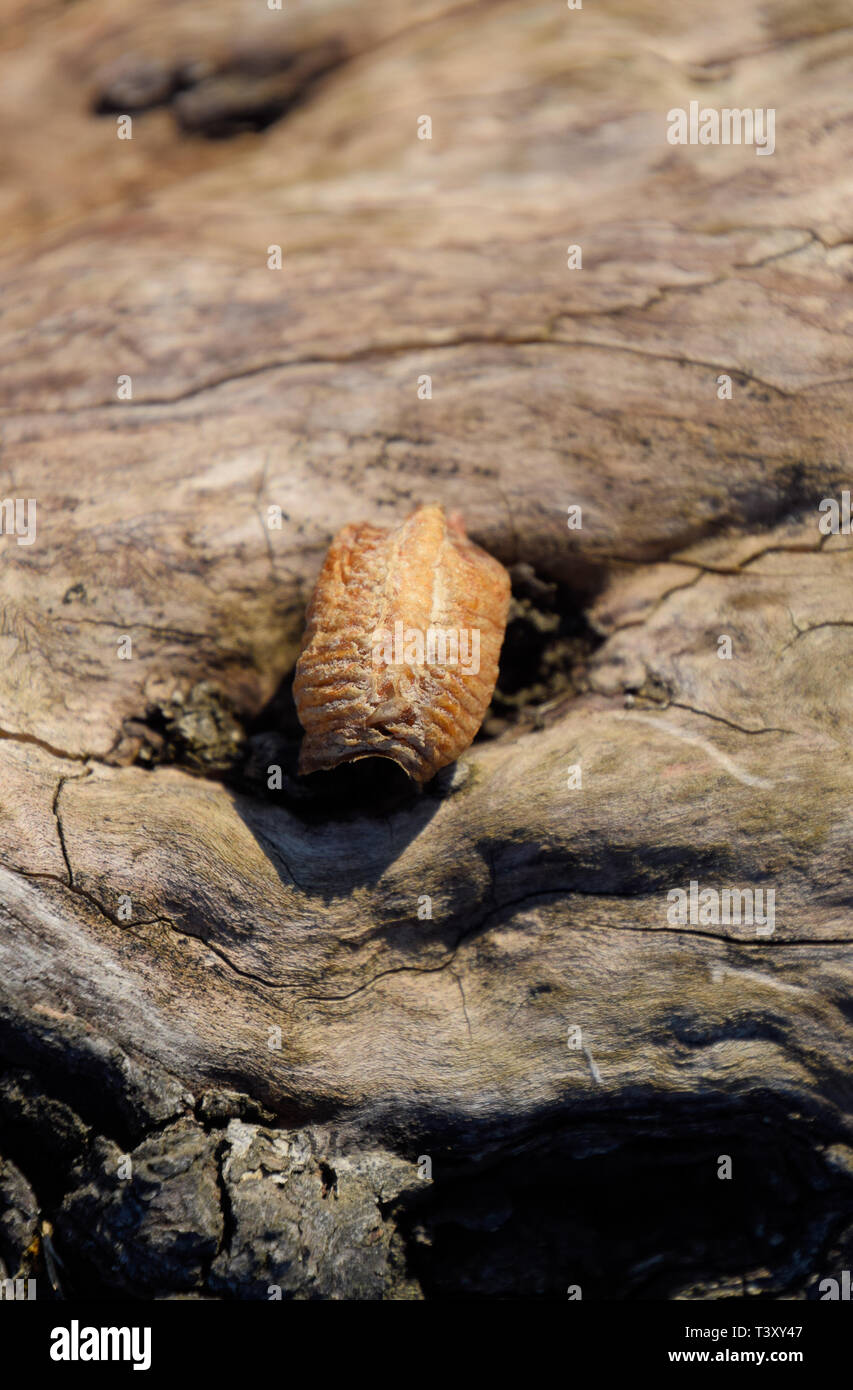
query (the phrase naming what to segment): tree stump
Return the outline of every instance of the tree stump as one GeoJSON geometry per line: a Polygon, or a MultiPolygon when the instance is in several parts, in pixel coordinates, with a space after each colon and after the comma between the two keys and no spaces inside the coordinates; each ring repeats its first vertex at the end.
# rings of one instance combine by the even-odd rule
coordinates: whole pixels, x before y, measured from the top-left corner
{"type": "Polygon", "coordinates": [[[705,16],[665,0],[568,8],[435,0],[288,6],[66,5],[14,5],[3,53],[5,360],[1,386],[5,499],[35,500],[33,543],[4,512],[0,708],[3,815],[0,824],[0,1276],[38,1270],[44,1296],[387,1298],[531,1296],[808,1298],[853,1255],[851,784],[853,546],[850,540],[853,220],[849,198],[851,33],[846,6],[724,0],[705,16]],[[511,569],[514,596],[498,691],[479,739],[423,791],[377,761],[299,780],[291,681],[309,594],[332,535],[350,520],[390,524],[431,500],[462,512],[470,535],[511,569]],[[668,112],[699,105],[776,110],[776,147],[669,144],[668,112]]]}

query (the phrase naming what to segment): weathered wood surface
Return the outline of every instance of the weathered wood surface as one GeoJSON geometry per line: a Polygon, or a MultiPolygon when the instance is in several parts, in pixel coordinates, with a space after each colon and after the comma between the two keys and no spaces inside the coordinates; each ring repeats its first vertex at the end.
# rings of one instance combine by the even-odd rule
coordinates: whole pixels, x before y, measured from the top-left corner
{"type": "Polygon", "coordinates": [[[808,1292],[851,1252],[853,915],[850,900],[853,545],[818,528],[820,502],[851,487],[853,228],[849,75],[853,41],[846,5],[724,3],[702,17],[675,2],[587,7],[421,4],[255,7],[104,4],[15,6],[0,59],[3,125],[3,496],[37,499],[37,543],[2,543],[0,1047],[9,1068],[0,1096],[8,1228],[0,1228],[0,1257],[12,1271],[40,1210],[54,1220],[72,1286],[265,1297],[270,1282],[299,1297],[552,1292],[581,1281],[587,1296],[808,1292]],[[462,511],[473,538],[515,569],[521,637],[537,617],[522,600],[533,569],[554,622],[587,611],[584,662],[549,686],[537,657],[518,722],[503,718],[423,794],[354,777],[317,790],[295,781],[296,736],[287,695],[309,592],[331,535],[348,520],[395,521],[430,499],[462,511]],[[126,52],[205,74],[189,106],[218,120],[257,120],[277,50],[298,52],[309,76],[332,43],[336,62],[269,128],[218,141],[187,134],[176,103],[134,112],[132,141],[118,141],[108,98],[126,52]],[[667,145],[666,111],[696,98],[708,105],[777,108],[776,152],[667,145]],[[666,892],[694,881],[720,889],[774,889],[775,933],[762,940],[753,926],[670,925],[666,892]],[[266,1248],[257,1212],[280,1200],[281,1242],[266,1248]],[[136,1179],[115,1179],[120,1155],[137,1145],[136,1179]],[[538,1211],[539,1189],[558,1184],[560,1211],[538,1211]],[[735,1181],[715,1182],[718,1154],[733,1154],[735,1181]],[[298,1248],[293,1210],[304,1210],[308,1253],[298,1248]],[[597,1228],[587,1209],[599,1201],[617,1215],[597,1228]],[[566,248],[583,246],[583,270],[567,270],[566,248]],[[281,792],[266,788],[269,764],[285,769],[281,792]],[[417,1178],[420,1155],[434,1159],[434,1184],[417,1178]],[[133,400],[117,399],[119,375],[132,376],[133,400]],[[283,248],[282,271],[266,268],[271,243],[283,248]],[[582,507],[582,529],[566,529],[568,505],[582,507]],[[717,399],[719,374],[732,376],[732,400],[717,399]],[[420,115],[432,116],[433,140],[416,138],[420,115]]]}

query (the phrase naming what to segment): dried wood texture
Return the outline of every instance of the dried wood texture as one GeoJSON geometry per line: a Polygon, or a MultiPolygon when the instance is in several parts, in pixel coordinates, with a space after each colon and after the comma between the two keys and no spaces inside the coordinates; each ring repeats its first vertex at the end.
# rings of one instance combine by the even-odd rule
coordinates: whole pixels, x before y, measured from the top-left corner
{"type": "Polygon", "coordinates": [[[13,1265],[38,1209],[52,1220],[72,1285],[254,1296],[273,1269],[302,1295],[560,1294],[573,1278],[588,1296],[806,1295],[851,1259],[853,921],[850,894],[853,552],[849,527],[823,533],[821,503],[851,489],[853,275],[849,6],[780,0],[586,5],[355,3],[246,12],[242,4],[14,4],[0,52],[3,183],[3,496],[38,499],[37,543],[3,538],[0,649],[0,1020],[3,1189],[20,1214],[0,1258],[13,1265]],[[301,798],[276,692],[294,669],[309,595],[333,536],[355,517],[394,527],[425,497],[462,512],[471,536],[528,584],[515,598],[506,640],[523,653],[506,704],[539,690],[535,716],[478,743],[424,792],[388,803],[361,786],[322,802],[301,798]],[[251,49],[305,54],[334,39],[347,51],[276,123],[222,142],[184,134],[173,101],[136,112],[129,142],[97,105],[125,52],[162,65],[161,95],[189,62],[210,121],[256,121],[260,103],[234,95],[233,74],[251,72],[251,49]],[[667,112],[696,99],[712,107],[776,108],[776,151],[667,144],[667,112]],[[671,920],[669,892],[775,891],[774,933],[746,921],[671,920]],[[558,699],[553,665],[582,609],[599,644],[558,699]],[[299,1277],[286,1184],[312,1217],[299,1277]],[[114,1148],[137,1154],[138,1184],[118,1185],[114,1148]],[[334,1263],[347,1195],[351,1260],[334,1263]],[[720,1152],[733,1156],[735,1182],[711,1182],[720,1152]],[[268,1245],[261,1218],[268,1200],[282,1216],[268,1245]],[[383,1230],[368,1268],[365,1222],[383,1230]],[[395,1264],[399,1232],[416,1285],[395,1264]],[[567,269],[567,246],[582,246],[582,270],[567,269]],[[323,1200],[331,1169],[341,1203],[323,1200]]]}

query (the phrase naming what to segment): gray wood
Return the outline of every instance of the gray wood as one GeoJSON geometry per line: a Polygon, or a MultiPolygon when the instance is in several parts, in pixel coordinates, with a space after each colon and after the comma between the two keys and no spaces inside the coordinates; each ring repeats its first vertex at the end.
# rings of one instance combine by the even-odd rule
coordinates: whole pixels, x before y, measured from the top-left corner
{"type": "MultiPolygon", "coordinates": [[[[805,1294],[850,1257],[851,1128],[851,535],[821,533],[819,504],[851,488],[849,25],[844,7],[723,2],[702,19],[662,0],[635,8],[448,4],[336,5],[246,17],[230,0],[209,14],[157,0],[124,16],[103,1],[57,8],[46,25],[19,3],[1,61],[0,110],[9,133],[4,227],[3,497],[37,499],[37,543],[3,537],[0,660],[0,1048],[7,1064],[0,1136],[11,1211],[31,1183],[74,1287],[263,1298],[293,1260],[292,1211],[305,1210],[308,1256],[284,1296],[367,1297],[553,1292],[579,1280],[589,1296],[805,1294]],[[576,642],[556,636],[491,731],[423,792],[346,780],[318,788],[294,779],[296,735],[286,698],[309,593],[332,534],[347,521],[394,522],[433,499],[462,512],[472,537],[516,571],[521,633],[587,616],[576,642]],[[93,115],[123,53],[197,64],[198,82],[257,81],[257,50],[303,54],[295,106],[265,131],[218,142],[182,133],[174,103],[135,113],[132,141],[117,140],[115,114],[93,115]],[[777,152],[667,144],[666,112],[698,96],[709,105],[777,107],[777,152]],[[775,928],[668,921],[668,891],[701,888],[775,891],[775,928]],[[589,1215],[634,1181],[624,1246],[589,1215]],[[550,611],[523,596],[532,574],[557,588],[550,611]],[[270,1201],[283,1235],[267,1250],[257,1220],[270,1201]],[[309,56],[328,40],[342,44],[331,70],[309,56]],[[537,1192],[559,1191],[551,1237],[537,1192]],[[704,1180],[725,1214],[703,1226],[704,1180]],[[714,1186],[721,1153],[732,1154],[734,1181],[714,1186]],[[583,270],[567,270],[567,246],[583,246],[583,270]],[[281,791],[266,787],[269,765],[284,767],[281,791]],[[267,269],[269,245],[282,246],[283,270],[267,269]],[[433,140],[416,138],[420,115],[432,116],[433,140]],[[169,1245],[179,1209],[187,1240],[169,1245]],[[114,1176],[132,1150],[134,1178],[114,1176]],[[655,1211],[654,1190],[680,1194],[655,1211]]],[[[211,86],[193,109],[241,113],[240,99],[211,86]]],[[[24,1264],[23,1220],[7,1221],[24,1264]]]]}

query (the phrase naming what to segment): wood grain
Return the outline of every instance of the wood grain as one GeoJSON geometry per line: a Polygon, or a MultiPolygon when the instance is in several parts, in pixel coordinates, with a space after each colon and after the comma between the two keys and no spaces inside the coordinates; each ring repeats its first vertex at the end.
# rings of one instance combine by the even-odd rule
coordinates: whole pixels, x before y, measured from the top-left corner
{"type": "MultiPolygon", "coordinates": [[[[256,1152],[301,1185],[319,1283],[294,1275],[295,1296],[563,1295],[571,1262],[590,1296],[803,1296],[850,1259],[851,1098],[851,536],[820,531],[820,502],[851,488],[853,217],[849,198],[851,33],[846,6],[724,0],[706,14],[668,0],[635,5],[338,4],[245,16],[241,6],[16,4],[1,50],[4,496],[38,499],[37,543],[3,537],[0,660],[0,1046],[7,1199],[50,1215],[72,1285],[238,1297],[265,1287],[259,1213],[282,1185],[271,1175],[240,1195],[230,1244],[218,1194],[240,1194],[241,1155],[256,1152]],[[284,714],[309,598],[333,536],[356,519],[385,534],[425,499],[461,512],[474,543],[557,594],[550,617],[515,594],[508,633],[540,652],[553,623],[586,618],[584,679],[534,709],[519,673],[523,719],[474,744],[421,795],[342,781],[328,797],[300,796],[284,714]],[[328,40],[347,54],[265,130],[218,141],[185,134],[170,102],[134,114],[132,141],[117,140],[115,114],[94,114],[102,71],[126,52],[247,80],[253,47],[305,53],[328,40]],[[666,112],[697,98],[709,105],[777,108],[777,151],[667,145],[666,112]],[[693,882],[714,890],[775,890],[775,931],[764,939],[746,923],[671,925],[668,894],[693,882]],[[343,1267],[329,1253],[324,1164],[352,1186],[343,1267]],[[742,1205],[697,1197],[720,1152],[733,1153],[742,1205]],[[139,1153],[154,1186],[116,1188],[113,1148],[139,1153]],[[372,1264],[360,1257],[387,1176],[390,1220],[372,1264]],[[184,1254],[162,1242],[174,1211],[191,1211],[184,1254]],[[118,1238],[125,1241],[120,1271],[103,1274],[118,1238]],[[435,1159],[432,1186],[416,1177],[422,1154],[435,1159]]],[[[290,1268],[294,1248],[283,1233],[270,1260],[290,1268]]]]}

